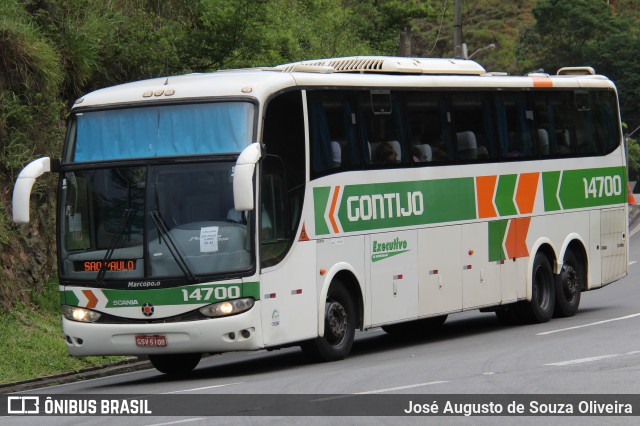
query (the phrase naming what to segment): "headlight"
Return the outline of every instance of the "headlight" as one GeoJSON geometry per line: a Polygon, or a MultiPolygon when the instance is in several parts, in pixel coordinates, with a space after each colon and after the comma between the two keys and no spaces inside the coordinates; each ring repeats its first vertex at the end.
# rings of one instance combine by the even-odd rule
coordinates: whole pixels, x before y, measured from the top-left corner
{"type": "Polygon", "coordinates": [[[96,322],[100,318],[101,314],[97,312],[88,309],[77,307],[70,306],[66,305],[62,305],[62,313],[65,318],[69,320],[80,322],[96,322]]]}
{"type": "Polygon", "coordinates": [[[219,317],[237,314],[251,309],[255,303],[253,299],[249,298],[242,298],[244,299],[239,299],[211,304],[199,309],[201,313],[209,317],[219,317]]]}

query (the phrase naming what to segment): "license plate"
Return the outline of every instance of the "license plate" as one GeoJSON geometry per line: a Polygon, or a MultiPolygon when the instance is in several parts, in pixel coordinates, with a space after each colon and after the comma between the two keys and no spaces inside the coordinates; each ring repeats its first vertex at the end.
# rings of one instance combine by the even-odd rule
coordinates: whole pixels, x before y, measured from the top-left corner
{"type": "Polygon", "coordinates": [[[148,347],[160,347],[167,346],[168,344],[166,336],[157,335],[145,336],[140,335],[135,337],[137,346],[148,347]]]}

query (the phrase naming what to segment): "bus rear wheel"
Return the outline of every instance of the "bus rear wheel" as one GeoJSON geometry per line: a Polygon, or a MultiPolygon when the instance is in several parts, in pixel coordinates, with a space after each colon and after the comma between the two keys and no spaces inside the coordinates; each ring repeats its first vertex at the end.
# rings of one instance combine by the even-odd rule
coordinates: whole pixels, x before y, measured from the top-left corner
{"type": "Polygon", "coordinates": [[[534,259],[532,274],[532,300],[524,303],[519,306],[519,315],[524,322],[531,323],[541,323],[548,322],[553,316],[555,305],[555,282],[552,268],[549,260],[545,254],[538,252],[534,259]]]}
{"type": "Polygon", "coordinates": [[[329,361],[334,361],[344,359],[349,353],[353,344],[355,334],[356,320],[354,304],[348,291],[339,281],[334,281],[331,286],[328,293],[325,305],[325,314],[324,335],[303,343],[301,346],[302,350],[313,360],[322,362],[329,361]]]}
{"type": "Polygon", "coordinates": [[[159,371],[165,374],[172,375],[184,375],[189,373],[197,366],[203,354],[197,353],[192,354],[178,354],[156,355],[149,355],[149,360],[154,367],[159,371]]]}
{"type": "Polygon", "coordinates": [[[555,290],[555,311],[554,315],[557,317],[567,317],[575,315],[579,307],[581,296],[581,292],[585,286],[585,270],[584,265],[580,262],[572,251],[567,251],[560,274],[556,277],[555,290]]]}

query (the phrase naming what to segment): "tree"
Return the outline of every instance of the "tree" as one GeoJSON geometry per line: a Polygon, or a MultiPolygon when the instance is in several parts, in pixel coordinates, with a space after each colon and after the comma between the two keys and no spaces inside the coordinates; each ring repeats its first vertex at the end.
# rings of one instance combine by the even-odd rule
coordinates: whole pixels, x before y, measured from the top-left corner
{"type": "Polygon", "coordinates": [[[628,171],[629,180],[634,180],[638,181],[638,178],[640,174],[640,145],[636,139],[628,138],[627,141],[628,171]]]}
{"type": "Polygon", "coordinates": [[[355,29],[358,38],[367,42],[374,53],[385,55],[397,55],[400,31],[414,20],[419,19],[435,19],[437,13],[429,2],[417,0],[343,0],[344,7],[351,9],[353,19],[350,23],[355,29]]]}
{"type": "Polygon", "coordinates": [[[517,51],[520,67],[525,72],[541,69],[553,75],[562,66],[593,66],[597,72],[608,76],[616,83],[619,91],[622,118],[634,127],[640,124],[640,115],[637,111],[636,100],[640,94],[640,65],[636,59],[640,46],[640,35],[633,31],[629,20],[623,16],[624,12],[617,13],[613,6],[600,0],[575,0],[570,2],[557,0],[540,0],[532,10],[536,20],[534,25],[524,28],[520,36],[517,51]]]}
{"type": "Polygon", "coordinates": [[[557,0],[541,0],[531,9],[536,22],[533,26],[525,28],[521,35],[518,48],[519,61],[522,67],[530,70],[542,68],[551,73],[564,66],[583,65],[590,63],[592,59],[591,55],[594,50],[594,46],[600,41],[624,32],[628,29],[628,25],[615,14],[611,6],[600,0],[574,0],[570,2],[557,0]]]}

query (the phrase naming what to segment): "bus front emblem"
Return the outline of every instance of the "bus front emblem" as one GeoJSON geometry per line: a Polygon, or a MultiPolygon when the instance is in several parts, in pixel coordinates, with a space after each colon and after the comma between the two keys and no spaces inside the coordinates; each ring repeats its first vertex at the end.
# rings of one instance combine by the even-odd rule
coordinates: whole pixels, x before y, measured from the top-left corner
{"type": "Polygon", "coordinates": [[[148,317],[152,316],[154,312],[154,308],[152,304],[147,302],[147,303],[144,304],[141,309],[143,314],[148,317]]]}

